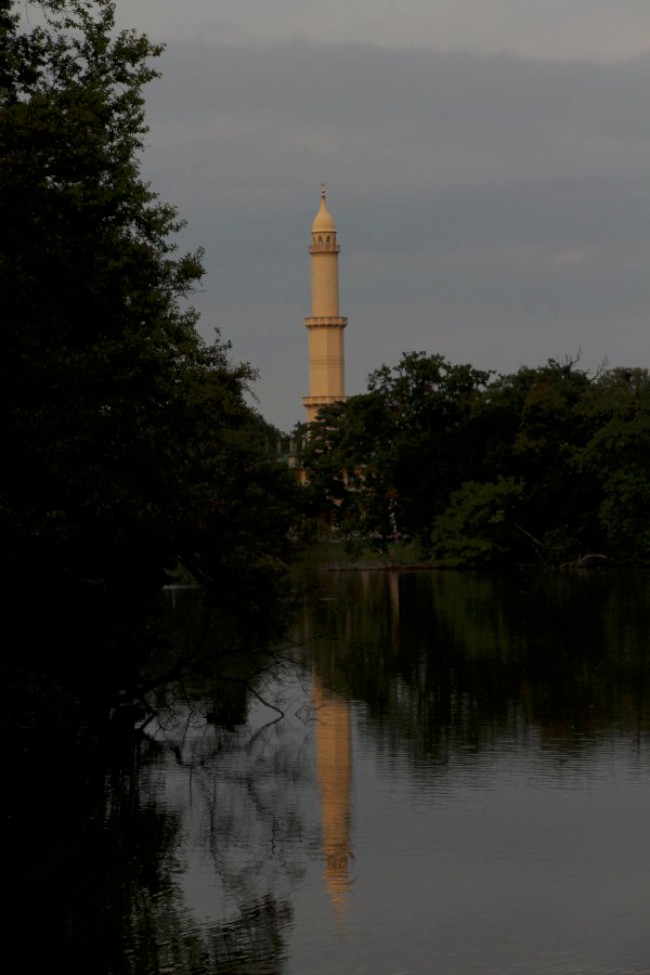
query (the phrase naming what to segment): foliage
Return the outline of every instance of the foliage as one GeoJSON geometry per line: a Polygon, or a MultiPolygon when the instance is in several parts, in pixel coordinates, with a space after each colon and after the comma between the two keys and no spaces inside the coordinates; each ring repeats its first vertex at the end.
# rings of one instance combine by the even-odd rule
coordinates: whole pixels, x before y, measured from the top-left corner
{"type": "Polygon", "coordinates": [[[143,606],[178,565],[211,588],[215,600],[231,607],[239,602],[249,632],[275,602],[294,498],[292,481],[275,463],[274,432],[246,403],[245,394],[256,373],[247,365],[232,366],[226,342],[203,343],[195,330],[196,314],[186,300],[202,275],[200,251],[177,255],[173,237],[182,225],[174,208],[161,202],[140,174],[140,160],[146,132],[143,89],[157,75],[150,62],[162,49],[134,31],[116,32],[113,0],[46,0],[38,5],[40,26],[20,21],[9,0],[0,3],[0,288],[3,298],[0,314],[0,399],[4,455],[0,481],[1,577],[27,629],[30,652],[77,676],[83,660],[86,684],[102,674],[99,691],[122,685],[150,641],[143,606]],[[40,615],[29,612],[36,592],[44,602],[40,615]],[[50,642],[58,633],[61,646],[53,656],[50,642]]]}
{"type": "Polygon", "coordinates": [[[599,520],[604,531],[608,548],[621,561],[645,562],[650,556],[650,405],[650,376],[647,369],[625,369],[617,368],[601,376],[587,405],[594,432],[582,454],[584,467],[598,483],[600,492],[599,520]]]}
{"type": "Polygon", "coordinates": [[[512,478],[499,478],[496,482],[488,483],[467,482],[450,496],[449,504],[443,513],[436,518],[432,534],[432,547],[435,555],[440,554],[448,565],[462,565],[475,567],[498,563],[510,554],[518,539],[513,519],[524,488],[523,482],[512,478]]]}
{"type": "Polygon", "coordinates": [[[523,367],[512,375],[497,375],[447,363],[441,356],[410,353],[394,369],[384,366],[370,376],[367,393],[322,414],[314,426],[305,459],[314,497],[324,512],[334,499],[339,522],[350,532],[373,545],[372,532],[384,540],[396,530],[419,538],[421,549],[445,564],[467,566],[516,564],[563,565],[597,553],[620,563],[643,563],[650,560],[650,460],[650,378],[644,369],[600,369],[594,376],[579,368],[576,360],[551,360],[537,368],[523,367]],[[354,479],[341,475],[355,470],[354,479]]]}
{"type": "Polygon", "coordinates": [[[383,545],[390,536],[405,535],[417,537],[426,553],[432,521],[451,491],[471,474],[471,455],[465,454],[459,466],[454,447],[463,432],[470,443],[473,409],[478,395],[490,375],[467,366],[452,366],[441,356],[417,352],[405,354],[395,369],[384,365],[369,377],[367,394],[322,411],[312,429],[305,459],[313,492],[336,500],[339,519],[352,517],[359,532],[375,536],[383,545]]]}

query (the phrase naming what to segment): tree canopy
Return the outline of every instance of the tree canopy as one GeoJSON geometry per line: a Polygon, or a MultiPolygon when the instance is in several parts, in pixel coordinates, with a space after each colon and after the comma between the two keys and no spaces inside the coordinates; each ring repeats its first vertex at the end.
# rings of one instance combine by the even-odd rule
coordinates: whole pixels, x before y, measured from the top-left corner
{"type": "Polygon", "coordinates": [[[641,564],[650,561],[649,511],[650,375],[646,369],[603,368],[591,375],[574,360],[549,360],[543,367],[523,367],[512,375],[498,375],[448,363],[442,356],[408,352],[395,367],[383,366],[369,377],[368,392],[323,411],[310,432],[305,458],[313,506],[344,534],[384,548],[389,538],[408,536],[418,539],[422,556],[450,566],[562,565],[598,555],[621,564],[641,564]]]}
{"type": "Polygon", "coordinates": [[[126,652],[121,627],[127,608],[162,586],[166,573],[180,566],[232,612],[237,604],[249,631],[264,615],[254,611],[275,595],[293,504],[293,480],[275,462],[275,433],[247,403],[246,392],[256,373],[247,365],[232,365],[227,342],[203,343],[196,330],[196,313],[188,300],[202,275],[201,252],[178,254],[174,237],[182,225],[174,207],[162,202],[140,173],[146,133],[144,87],[158,75],[152,64],[162,49],[137,32],[116,30],[113,0],[46,0],[26,7],[34,16],[21,18],[13,0],[0,0],[0,409],[4,457],[0,470],[0,578],[28,630],[31,653],[66,660],[66,650],[46,647],[55,631],[76,667],[79,654],[106,655],[102,665],[116,683],[123,679],[124,659],[133,660],[133,641],[126,652]],[[44,614],[28,611],[35,598],[48,602],[44,614]]]}

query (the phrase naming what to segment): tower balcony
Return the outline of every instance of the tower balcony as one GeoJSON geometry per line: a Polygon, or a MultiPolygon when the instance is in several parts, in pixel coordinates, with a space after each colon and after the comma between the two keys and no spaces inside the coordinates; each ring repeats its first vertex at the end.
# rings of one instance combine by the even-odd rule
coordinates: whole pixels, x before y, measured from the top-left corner
{"type": "Polygon", "coordinates": [[[329,394],[331,395],[309,396],[303,396],[302,399],[303,404],[308,407],[318,407],[326,405],[330,405],[341,402],[346,402],[347,398],[345,395],[341,395],[329,394]]]}
{"type": "Polygon", "coordinates": [[[341,249],[339,243],[328,241],[318,241],[320,242],[309,244],[309,253],[312,255],[338,255],[341,249]]]}
{"type": "Polygon", "coordinates": [[[307,328],[329,328],[342,329],[346,327],[348,321],[347,317],[337,316],[324,316],[312,317],[314,316],[304,318],[304,323],[307,328]]]}

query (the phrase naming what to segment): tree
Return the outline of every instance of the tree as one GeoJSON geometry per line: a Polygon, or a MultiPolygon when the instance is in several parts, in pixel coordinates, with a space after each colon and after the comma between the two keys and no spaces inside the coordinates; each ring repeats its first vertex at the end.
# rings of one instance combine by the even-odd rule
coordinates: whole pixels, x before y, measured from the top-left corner
{"type": "Polygon", "coordinates": [[[491,376],[489,372],[475,369],[468,364],[452,365],[443,356],[415,352],[404,354],[397,366],[391,369],[384,365],[369,376],[369,388],[385,401],[391,431],[384,441],[387,449],[384,454],[391,481],[397,527],[401,531],[419,538],[424,549],[428,549],[428,540],[434,518],[444,507],[451,492],[475,472],[471,428],[475,406],[491,376]],[[459,442],[465,443],[461,454],[457,449],[459,442]]]}
{"type": "Polygon", "coordinates": [[[515,561],[556,564],[569,560],[600,545],[596,513],[598,505],[597,483],[587,473],[581,460],[581,453],[590,436],[591,426],[585,407],[592,390],[593,378],[572,360],[559,361],[551,359],[541,367],[522,367],[514,374],[496,377],[483,399],[480,410],[484,444],[483,478],[489,482],[499,477],[512,478],[525,486],[518,503],[515,533],[511,553],[515,561]],[[518,530],[519,544],[514,542],[518,530]]]}
{"type": "Polygon", "coordinates": [[[423,550],[428,551],[430,531],[436,515],[445,508],[450,493],[473,475],[476,444],[472,433],[475,409],[490,374],[467,365],[451,365],[443,356],[414,352],[404,354],[396,367],[384,365],[369,376],[367,393],[324,411],[313,426],[306,460],[310,481],[328,497],[335,497],[339,512],[350,513],[352,526],[365,537],[375,537],[381,545],[396,532],[419,538],[423,550]],[[461,454],[456,448],[462,440],[464,448],[461,454]]]}
{"type": "Polygon", "coordinates": [[[492,566],[509,562],[520,538],[515,527],[517,507],[523,492],[523,483],[512,478],[505,479],[500,477],[496,482],[488,483],[468,482],[452,493],[446,510],[436,518],[432,533],[432,548],[435,556],[444,560],[447,565],[477,568],[488,565],[492,566]]]}
{"type": "Polygon", "coordinates": [[[581,460],[585,471],[599,486],[599,503],[597,510],[606,548],[620,561],[646,564],[650,558],[650,533],[648,516],[650,512],[650,374],[646,368],[616,368],[602,373],[584,407],[590,421],[591,435],[581,454],[581,460]]]}
{"type": "Polygon", "coordinates": [[[303,462],[308,474],[307,492],[309,508],[313,514],[323,516],[335,531],[358,534],[378,541],[383,539],[390,528],[385,500],[389,487],[385,468],[382,462],[382,439],[386,432],[387,424],[385,406],[380,396],[371,392],[322,408],[303,439],[303,462]]]}
{"type": "Polygon", "coordinates": [[[246,403],[243,395],[256,373],[248,366],[230,364],[227,343],[204,344],[196,331],[196,314],[187,300],[202,273],[200,252],[177,255],[173,237],[182,224],[174,208],[160,201],[140,173],[146,131],[143,89],[157,74],[150,64],[162,49],[134,31],[116,32],[114,0],[45,0],[38,4],[41,25],[21,24],[10,0],[0,0],[0,294],[0,409],[4,457],[0,477],[0,578],[18,610],[49,594],[39,620],[29,611],[31,653],[78,673],[80,660],[92,658],[86,680],[95,680],[98,664],[111,688],[120,684],[142,650],[142,617],[134,611],[178,564],[211,588],[215,599],[232,610],[238,601],[257,613],[243,612],[249,632],[279,589],[278,575],[293,507],[292,481],[275,463],[273,432],[246,403]],[[64,650],[51,651],[51,632],[61,633],[64,650]]]}

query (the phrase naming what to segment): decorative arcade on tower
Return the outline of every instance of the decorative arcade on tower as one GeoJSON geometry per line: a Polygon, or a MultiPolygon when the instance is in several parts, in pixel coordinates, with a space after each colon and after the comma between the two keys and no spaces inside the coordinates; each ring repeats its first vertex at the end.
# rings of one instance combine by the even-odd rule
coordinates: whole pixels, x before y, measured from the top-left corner
{"type": "Polygon", "coordinates": [[[302,399],[307,411],[307,422],[313,421],[322,407],[345,399],[344,368],[344,331],[348,319],[339,315],[338,255],[340,251],[335,223],[327,207],[325,183],[321,183],[321,197],[320,208],[313,221],[311,232],[312,237],[309,249],[312,268],[312,315],[304,319],[309,336],[309,395],[302,399]]]}

